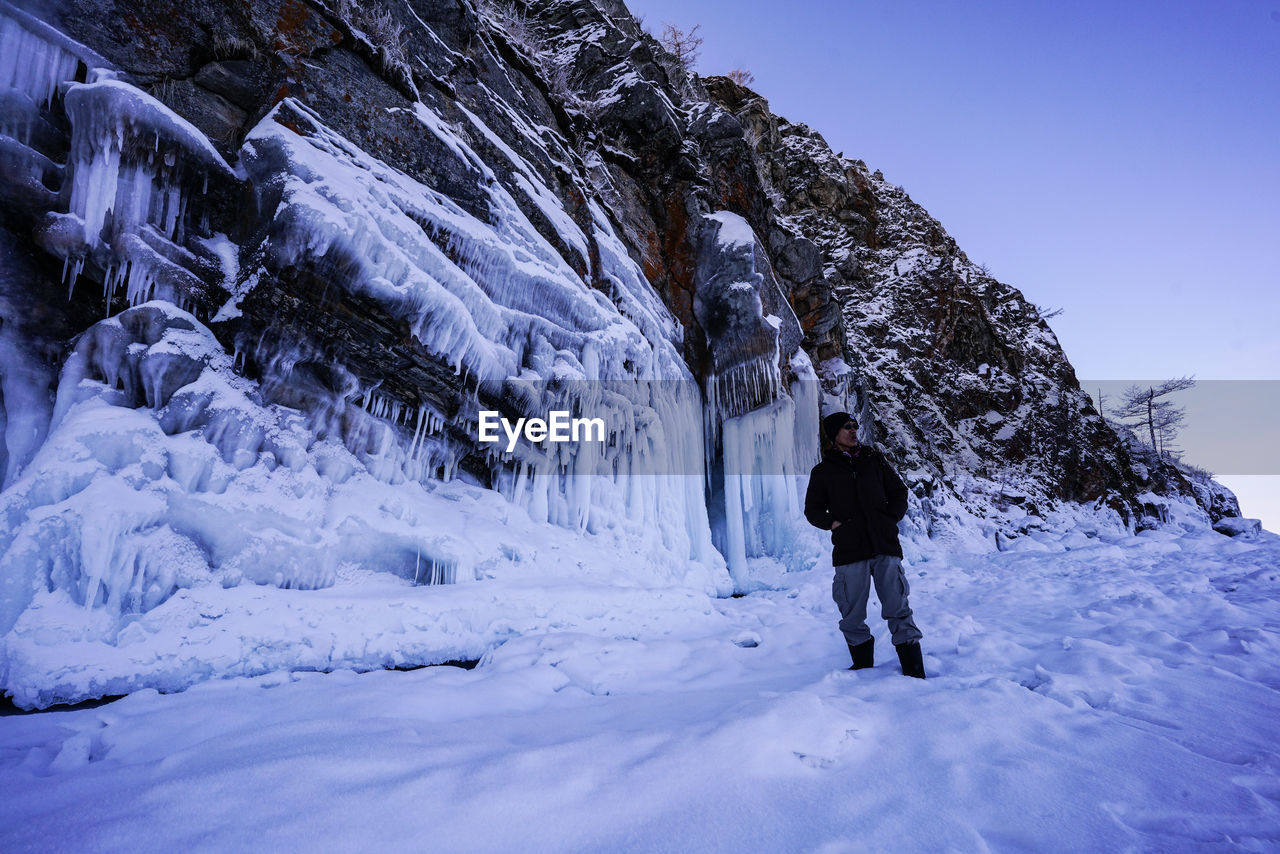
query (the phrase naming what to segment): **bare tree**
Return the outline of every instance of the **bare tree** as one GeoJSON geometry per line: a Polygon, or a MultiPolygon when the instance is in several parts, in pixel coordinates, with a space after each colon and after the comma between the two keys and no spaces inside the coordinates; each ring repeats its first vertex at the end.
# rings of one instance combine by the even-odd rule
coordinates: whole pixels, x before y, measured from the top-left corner
{"type": "Polygon", "coordinates": [[[1185,409],[1164,398],[1174,393],[1194,388],[1195,380],[1191,377],[1181,377],[1148,387],[1130,386],[1121,396],[1120,402],[1113,412],[1117,417],[1135,422],[1134,426],[1146,426],[1150,439],[1150,447],[1159,454],[1164,455],[1185,420],[1185,409]]]}
{"type": "Polygon", "coordinates": [[[686,31],[669,22],[664,22],[664,29],[660,41],[663,46],[675,59],[684,72],[692,72],[699,56],[701,46],[704,40],[698,33],[701,25],[695,25],[690,29],[686,31]]]}
{"type": "Polygon", "coordinates": [[[741,68],[735,68],[728,72],[728,78],[738,85],[745,87],[750,86],[754,81],[754,76],[749,70],[741,68]]]}
{"type": "Polygon", "coordinates": [[[1153,419],[1155,434],[1160,444],[1157,450],[1162,456],[1177,458],[1178,453],[1174,443],[1177,433],[1185,423],[1185,411],[1182,407],[1178,407],[1165,400],[1155,411],[1153,419]]]}

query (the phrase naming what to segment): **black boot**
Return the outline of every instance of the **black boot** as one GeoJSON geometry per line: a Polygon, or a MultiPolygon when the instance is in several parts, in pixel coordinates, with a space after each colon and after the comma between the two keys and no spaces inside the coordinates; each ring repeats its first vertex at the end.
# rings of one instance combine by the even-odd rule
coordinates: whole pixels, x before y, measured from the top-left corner
{"type": "Polygon", "coordinates": [[[854,670],[869,668],[873,667],[874,663],[874,637],[856,645],[849,645],[849,648],[853,664],[849,669],[854,670]]]}
{"type": "Polygon", "coordinates": [[[916,641],[895,646],[901,666],[903,675],[924,679],[925,675],[920,644],[916,641]]]}

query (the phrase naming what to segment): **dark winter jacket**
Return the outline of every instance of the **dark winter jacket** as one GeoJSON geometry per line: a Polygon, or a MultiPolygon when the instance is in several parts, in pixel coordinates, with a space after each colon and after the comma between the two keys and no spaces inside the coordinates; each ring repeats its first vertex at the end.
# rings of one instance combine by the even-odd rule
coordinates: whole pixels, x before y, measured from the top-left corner
{"type": "Polygon", "coordinates": [[[832,532],[833,564],[838,566],[882,555],[903,556],[896,526],[907,510],[907,488],[880,452],[861,446],[853,459],[838,450],[829,450],[811,473],[805,501],[804,515],[813,526],[830,531],[834,520],[842,523],[832,532]]]}

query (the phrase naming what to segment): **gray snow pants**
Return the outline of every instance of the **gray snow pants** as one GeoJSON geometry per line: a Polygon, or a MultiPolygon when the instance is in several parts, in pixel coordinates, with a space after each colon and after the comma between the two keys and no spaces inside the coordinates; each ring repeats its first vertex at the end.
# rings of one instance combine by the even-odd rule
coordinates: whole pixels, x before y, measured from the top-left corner
{"type": "Polygon", "coordinates": [[[832,596],[841,614],[839,626],[849,645],[857,645],[873,638],[866,622],[866,610],[870,588],[873,581],[881,606],[882,617],[887,621],[894,646],[917,641],[923,636],[913,620],[913,614],[908,602],[909,587],[899,557],[887,555],[878,555],[871,559],[835,566],[832,587],[832,596]]]}

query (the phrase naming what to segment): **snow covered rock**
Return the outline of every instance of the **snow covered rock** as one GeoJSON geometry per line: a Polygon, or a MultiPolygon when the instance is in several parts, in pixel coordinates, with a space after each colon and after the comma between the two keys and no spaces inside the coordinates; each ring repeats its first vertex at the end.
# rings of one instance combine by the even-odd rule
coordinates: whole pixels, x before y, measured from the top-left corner
{"type": "Polygon", "coordinates": [[[1238,517],[1224,517],[1213,523],[1213,530],[1231,537],[1256,537],[1261,531],[1261,520],[1238,517]]]}
{"type": "MultiPolygon", "coordinates": [[[[904,534],[1016,549],[1065,519],[1116,529],[1141,517],[1140,491],[1192,496],[1185,480],[1139,485],[1125,448],[1091,410],[1050,330],[1019,294],[973,266],[931,218],[864,164],[834,156],[815,132],[777,117],[748,89],[691,76],[615,0],[365,3],[220,3],[107,5],[58,0],[35,16],[0,4],[0,372],[5,489],[0,495],[0,664],[5,690],[35,706],[145,685],[176,689],[210,676],[288,668],[382,667],[476,656],[519,632],[598,624],[612,592],[678,590],[683,609],[701,597],[753,590],[812,564],[815,533],[801,521],[798,498],[817,452],[819,413],[855,410],[914,489],[904,534]],[[528,433],[498,444],[481,437],[481,412],[529,422],[558,411],[601,421],[601,439],[563,444],[528,433]],[[405,596],[414,611],[363,646],[335,627],[345,610],[313,592],[364,587],[381,591],[360,619],[405,596]],[[522,586],[566,589],[564,609],[517,595],[522,586]]],[[[1179,500],[1152,511],[1159,525],[1203,522],[1179,500]]],[[[615,629],[638,634],[646,622],[638,610],[615,629]]],[[[1207,485],[1194,494],[1230,509],[1207,485]]]]}
{"type": "MultiPolygon", "coordinates": [[[[749,128],[760,183],[778,202],[778,228],[805,235],[821,252],[820,276],[794,283],[790,294],[810,348],[833,350],[852,367],[860,408],[875,420],[874,436],[904,470],[915,494],[938,500],[945,491],[1005,527],[1027,511],[1041,516],[1061,501],[1104,503],[1132,521],[1141,514],[1134,497],[1142,490],[1124,447],[1094,409],[1048,325],[1017,290],[993,279],[967,256],[926,211],[864,163],[834,154],[815,130],[773,115],[763,98],[725,78],[707,81],[709,95],[749,128]],[[1007,500],[991,500],[987,494],[1008,495],[1010,484],[1025,500],[1015,512],[1007,500]],[[965,482],[974,479],[990,482],[992,489],[965,482]]],[[[794,269],[798,278],[814,272],[801,247],[780,240],[779,269],[794,269]]]]}

